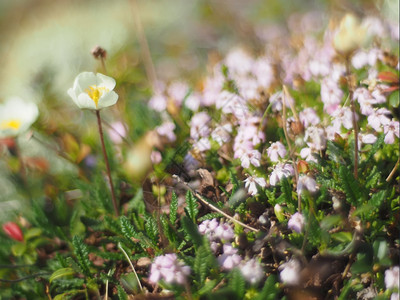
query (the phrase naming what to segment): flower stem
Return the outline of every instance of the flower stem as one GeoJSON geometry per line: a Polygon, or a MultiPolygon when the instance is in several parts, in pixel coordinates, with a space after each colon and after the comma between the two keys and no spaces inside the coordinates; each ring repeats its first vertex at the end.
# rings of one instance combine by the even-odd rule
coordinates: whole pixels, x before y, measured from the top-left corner
{"type": "Polygon", "coordinates": [[[100,114],[100,110],[96,110],[96,114],[99,132],[104,160],[105,160],[107,173],[109,180],[111,192],[112,200],[113,205],[116,216],[119,216],[119,211],[116,199],[115,194],[111,173],[110,167],[104,141],[104,138],[102,126],[100,114]]]}
{"type": "Polygon", "coordinates": [[[120,243],[118,243],[118,248],[122,251],[129,263],[133,271],[137,281],[140,289],[141,291],[142,292],[143,292],[143,288],[140,281],[138,276],[132,263],[128,255],[124,249],[122,247],[120,243]]]}
{"type": "Polygon", "coordinates": [[[350,59],[348,56],[346,59],[346,72],[347,82],[349,90],[349,94],[351,106],[352,115],[352,119],[354,134],[355,143],[354,146],[355,146],[354,153],[354,176],[357,180],[358,176],[358,151],[359,153],[358,144],[358,130],[356,117],[355,102],[353,98],[353,95],[354,89],[351,77],[350,66],[350,59]]]}

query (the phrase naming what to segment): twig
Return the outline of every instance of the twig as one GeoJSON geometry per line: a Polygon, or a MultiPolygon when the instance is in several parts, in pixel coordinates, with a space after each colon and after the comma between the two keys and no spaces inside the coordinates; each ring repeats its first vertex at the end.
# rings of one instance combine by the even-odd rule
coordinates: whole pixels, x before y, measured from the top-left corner
{"type": "MultiPolygon", "coordinates": [[[[106,280],[105,293],[104,300],[108,300],[108,293],[109,281],[108,279],[106,280]]],[[[109,277],[111,274],[111,268],[108,273],[109,277]]]]}
{"type": "Polygon", "coordinates": [[[140,288],[141,292],[143,292],[143,288],[140,282],[139,278],[131,261],[128,255],[124,249],[122,247],[120,243],[118,243],[118,248],[123,252],[131,267],[135,275],[137,281],[140,288]]]}
{"type": "Polygon", "coordinates": [[[194,190],[185,182],[177,175],[173,175],[172,177],[178,180],[178,182],[182,183],[187,189],[191,191],[198,200],[212,210],[214,210],[233,222],[242,226],[250,230],[255,232],[259,232],[259,230],[248,225],[247,225],[240,221],[235,219],[231,216],[227,214],[207,201],[205,200],[201,194],[194,190]]]}
{"type": "Polygon", "coordinates": [[[99,132],[103,154],[106,165],[107,174],[109,179],[110,186],[112,199],[112,202],[116,216],[119,216],[119,211],[117,203],[113,184],[110,167],[107,155],[105,146],[103,133],[101,121],[100,112],[99,110],[96,110],[96,114],[99,132]]]}
{"type": "Polygon", "coordinates": [[[400,156],[396,163],[394,167],[386,179],[386,182],[389,182],[392,178],[396,172],[400,164],[400,156]]]}
{"type": "Polygon", "coordinates": [[[30,275],[13,280],[3,279],[0,278],[0,282],[9,283],[15,283],[23,281],[31,278],[38,277],[44,275],[49,275],[48,271],[43,273],[39,273],[30,275]]]}

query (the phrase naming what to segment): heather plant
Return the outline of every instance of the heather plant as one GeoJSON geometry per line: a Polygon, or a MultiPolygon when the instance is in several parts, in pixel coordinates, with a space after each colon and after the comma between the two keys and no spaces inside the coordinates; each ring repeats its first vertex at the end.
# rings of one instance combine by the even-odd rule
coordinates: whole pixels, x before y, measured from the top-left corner
{"type": "Polygon", "coordinates": [[[381,16],[358,17],[349,13],[336,20],[333,15],[329,25],[311,14],[297,15],[288,20],[287,29],[274,27],[258,28],[259,47],[239,46],[208,62],[208,71],[204,76],[191,81],[183,75],[169,81],[156,78],[145,37],[137,20],[144,62],[137,70],[120,69],[122,62],[130,59],[128,51],[109,56],[103,48],[97,47],[91,52],[103,73],[81,72],[57,105],[49,103],[53,98],[47,93],[41,105],[25,104],[18,98],[2,104],[0,115],[0,142],[2,174],[13,188],[19,204],[12,214],[1,216],[3,232],[0,237],[0,299],[345,299],[399,299],[400,204],[399,177],[399,29],[381,16]],[[272,31],[285,32],[277,38],[272,31]],[[83,110],[68,109],[75,104],[83,110]]]}

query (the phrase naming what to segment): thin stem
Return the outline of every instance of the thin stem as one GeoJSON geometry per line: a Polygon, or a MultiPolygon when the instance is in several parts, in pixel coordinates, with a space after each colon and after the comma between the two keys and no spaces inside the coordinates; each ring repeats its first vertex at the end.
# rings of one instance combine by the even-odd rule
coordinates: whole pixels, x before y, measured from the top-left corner
{"type": "Polygon", "coordinates": [[[119,211],[116,199],[115,194],[111,173],[110,167],[107,154],[106,151],[104,140],[102,125],[101,121],[100,112],[99,110],[96,110],[96,114],[99,132],[104,160],[105,160],[107,173],[109,180],[111,192],[112,200],[113,205],[116,216],[119,216],[119,211]]]}
{"type": "Polygon", "coordinates": [[[158,92],[157,83],[157,78],[149,47],[144,31],[141,21],[139,12],[139,8],[136,0],[131,0],[133,17],[135,24],[138,36],[140,46],[142,53],[145,70],[149,81],[153,88],[153,92],[158,92]]]}
{"type": "Polygon", "coordinates": [[[140,282],[139,278],[131,261],[128,255],[124,249],[122,247],[120,243],[118,243],[118,248],[123,252],[131,267],[135,275],[137,281],[140,288],[141,292],[143,292],[143,288],[140,282]]]}
{"type": "Polygon", "coordinates": [[[204,199],[198,192],[194,190],[185,182],[177,175],[173,175],[173,179],[174,178],[178,180],[178,182],[183,183],[186,188],[191,191],[198,200],[212,210],[214,210],[233,222],[242,226],[250,230],[255,232],[259,232],[259,230],[248,225],[247,225],[240,221],[227,214],[204,199]]]}
{"type": "Polygon", "coordinates": [[[394,167],[386,179],[386,182],[389,182],[395,174],[399,166],[400,162],[400,158],[399,158],[396,163],[394,167]]]}
{"type": "Polygon", "coordinates": [[[354,158],[354,176],[357,180],[358,176],[358,154],[359,150],[358,143],[358,129],[357,125],[356,114],[355,103],[353,97],[353,85],[351,80],[350,65],[350,59],[348,56],[346,59],[346,72],[347,82],[349,90],[349,96],[351,105],[352,116],[352,120],[354,132],[355,145],[354,158]]]}
{"type": "MultiPolygon", "coordinates": [[[[284,85],[283,84],[283,89],[284,93],[282,97],[282,110],[283,128],[285,136],[289,149],[289,153],[292,159],[292,163],[295,175],[296,183],[298,183],[299,176],[296,163],[296,159],[293,153],[289,137],[287,132],[286,123],[286,104],[285,97],[289,97],[289,92],[286,86],[284,85]]],[[[298,194],[298,212],[301,213],[301,194],[298,194]]],[[[293,114],[294,113],[294,109],[292,109],[293,114]]]]}
{"type": "Polygon", "coordinates": [[[102,56],[100,56],[100,58],[101,64],[105,73],[106,74],[107,74],[107,70],[104,57],[102,56]]]}

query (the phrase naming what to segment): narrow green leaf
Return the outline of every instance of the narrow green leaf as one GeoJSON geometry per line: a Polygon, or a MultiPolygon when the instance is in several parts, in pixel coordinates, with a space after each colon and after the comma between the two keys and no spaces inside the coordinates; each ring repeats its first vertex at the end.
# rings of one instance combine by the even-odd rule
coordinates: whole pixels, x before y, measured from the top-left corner
{"type": "Polygon", "coordinates": [[[195,198],[191,192],[189,191],[187,191],[186,196],[186,203],[185,212],[188,217],[194,222],[196,222],[196,219],[198,212],[197,202],[195,198]]]}
{"type": "Polygon", "coordinates": [[[177,196],[174,191],[172,194],[170,206],[170,222],[174,225],[177,219],[178,201],[178,200],[177,196]]]}
{"type": "Polygon", "coordinates": [[[90,277],[91,277],[90,270],[91,263],[89,259],[88,260],[89,251],[87,245],[83,242],[82,238],[78,236],[74,236],[72,240],[72,243],[74,247],[74,252],[76,256],[78,263],[78,264],[82,271],[85,276],[90,277]]]}
{"type": "Polygon", "coordinates": [[[255,300],[271,300],[280,299],[277,297],[280,290],[279,289],[277,281],[277,277],[274,275],[270,275],[267,279],[260,293],[256,298],[255,300]]]}
{"type": "Polygon", "coordinates": [[[243,299],[243,298],[245,291],[245,281],[239,269],[236,268],[232,270],[229,275],[230,275],[229,282],[228,286],[232,288],[231,289],[235,291],[236,294],[239,299],[243,299]]]}
{"type": "Polygon", "coordinates": [[[182,221],[181,219],[183,229],[187,234],[189,238],[189,240],[193,242],[193,243],[196,247],[200,247],[202,245],[203,241],[202,242],[202,237],[198,231],[197,225],[195,225],[189,217],[185,216],[183,216],[182,221]]]}
{"type": "Polygon", "coordinates": [[[59,269],[52,274],[49,279],[49,283],[51,284],[53,280],[55,280],[59,278],[68,276],[72,276],[75,272],[72,268],[62,268],[60,269],[59,269]]]}

